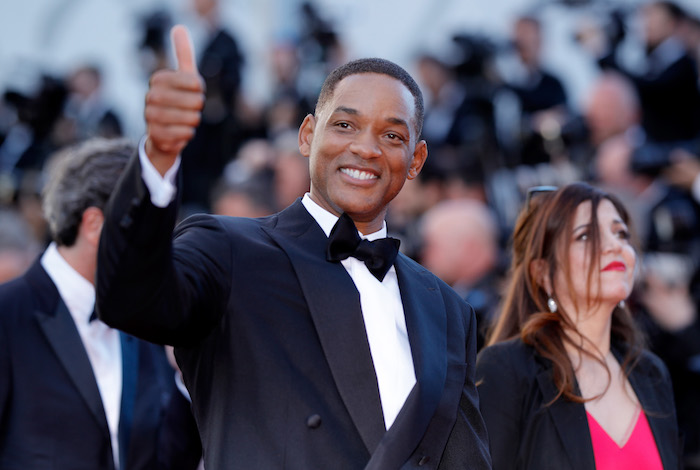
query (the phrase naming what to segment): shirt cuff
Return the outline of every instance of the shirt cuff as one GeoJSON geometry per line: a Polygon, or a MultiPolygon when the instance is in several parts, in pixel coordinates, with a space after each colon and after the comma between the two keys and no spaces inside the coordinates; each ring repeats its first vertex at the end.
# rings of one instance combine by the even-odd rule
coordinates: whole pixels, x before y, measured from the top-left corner
{"type": "Polygon", "coordinates": [[[164,176],[161,176],[150,161],[145,151],[145,147],[146,137],[143,137],[139,144],[139,156],[142,172],[142,178],[151,196],[151,201],[156,207],[165,208],[173,201],[177,192],[177,188],[175,184],[177,172],[180,166],[181,158],[179,155],[173,164],[168,170],[164,176]]]}
{"type": "Polygon", "coordinates": [[[184,383],[180,372],[178,370],[175,374],[175,381],[176,387],[181,394],[191,403],[191,398],[189,392],[186,387],[184,383]]]}
{"type": "Polygon", "coordinates": [[[692,195],[696,202],[700,203],[700,174],[698,174],[695,178],[693,182],[691,187],[691,191],[692,195]]]}

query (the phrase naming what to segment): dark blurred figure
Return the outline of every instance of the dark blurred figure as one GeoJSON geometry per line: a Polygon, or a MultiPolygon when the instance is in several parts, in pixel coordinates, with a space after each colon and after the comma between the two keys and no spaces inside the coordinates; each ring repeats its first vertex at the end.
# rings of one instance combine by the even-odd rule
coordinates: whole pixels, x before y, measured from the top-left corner
{"type": "Polygon", "coordinates": [[[4,132],[4,138],[0,147],[0,202],[7,204],[12,203],[26,175],[40,171],[48,155],[57,148],[55,136],[56,123],[61,115],[69,92],[62,80],[44,75],[40,80],[37,89],[30,94],[26,94],[15,91],[8,91],[3,95],[4,106],[9,122],[4,132]]]}
{"type": "Polygon", "coordinates": [[[299,50],[296,43],[290,40],[285,40],[274,44],[270,52],[273,86],[271,97],[266,107],[265,116],[266,133],[269,138],[273,138],[288,131],[297,129],[299,124],[308,113],[312,112],[312,107],[308,98],[302,91],[301,80],[302,64],[299,50]]]}
{"type": "Polygon", "coordinates": [[[9,209],[0,209],[0,283],[3,283],[22,275],[35,259],[39,252],[40,246],[39,241],[35,239],[29,225],[16,210],[9,209]]]}
{"type": "Polygon", "coordinates": [[[199,460],[199,437],[185,397],[176,390],[175,371],[169,366],[163,347],[141,341],[112,329],[94,317],[96,256],[103,220],[103,212],[111,192],[135,149],[129,142],[92,139],[79,146],[66,149],[51,160],[49,179],[44,192],[43,207],[54,241],[25,274],[0,286],[0,468],[39,468],[113,470],[194,469],[199,460]],[[184,456],[179,448],[169,447],[166,437],[193,443],[194,455],[184,456]],[[188,423],[186,427],[166,428],[165,422],[188,423]]]}
{"type": "Polygon", "coordinates": [[[562,125],[568,120],[567,95],[560,79],[544,69],[541,62],[542,34],[542,26],[539,20],[533,16],[522,16],[516,20],[513,26],[512,41],[522,69],[518,77],[505,77],[508,88],[514,92],[519,102],[521,117],[521,145],[519,163],[530,165],[550,161],[557,158],[562,149],[558,148],[562,125]]]}
{"type": "Polygon", "coordinates": [[[426,115],[422,135],[431,146],[431,158],[427,161],[422,174],[423,179],[441,179],[446,185],[481,186],[485,177],[493,167],[499,164],[493,105],[494,84],[487,77],[485,67],[491,51],[476,38],[464,35],[453,38],[458,50],[463,52],[463,61],[455,65],[450,65],[433,55],[425,54],[419,57],[417,64],[419,76],[427,96],[426,115]],[[466,50],[472,51],[472,55],[467,55],[466,50]]]}
{"type": "Polygon", "coordinates": [[[475,310],[478,325],[477,338],[477,347],[479,351],[483,345],[486,332],[491,325],[499,300],[501,250],[499,244],[499,228],[494,214],[483,202],[472,199],[458,199],[441,202],[427,211],[422,218],[422,254],[420,261],[424,266],[456,290],[475,310]]]}
{"type": "Polygon", "coordinates": [[[638,231],[642,250],[646,252],[663,252],[682,253],[694,259],[700,258],[700,207],[687,191],[676,186],[671,185],[661,175],[661,169],[640,167],[636,162],[638,153],[646,151],[646,147],[636,147],[622,135],[609,139],[600,147],[594,161],[596,181],[630,204],[630,211],[638,231]]]}
{"type": "Polygon", "coordinates": [[[700,91],[698,87],[698,76],[697,65],[682,42],[679,32],[686,17],[685,11],[671,1],[657,1],[646,5],[641,9],[646,55],[646,71],[642,74],[636,74],[627,70],[618,63],[615,46],[603,57],[599,59],[599,64],[604,68],[613,68],[628,76],[634,83],[639,95],[643,112],[642,124],[649,140],[656,143],[679,142],[697,139],[700,135],[700,91]]]}
{"type": "Polygon", "coordinates": [[[691,16],[687,11],[685,17],[683,18],[679,27],[678,35],[686,48],[689,55],[695,62],[696,68],[700,68],[700,18],[692,15],[691,16]]]}
{"type": "Polygon", "coordinates": [[[193,7],[198,16],[206,23],[208,30],[208,38],[199,58],[198,65],[199,72],[205,81],[206,95],[201,121],[194,137],[182,153],[183,179],[182,200],[184,209],[190,212],[208,210],[210,188],[218,179],[224,166],[234,155],[240,143],[235,112],[239,91],[244,58],[236,40],[221,24],[220,4],[218,0],[192,0],[193,7]]]}
{"type": "Polygon", "coordinates": [[[156,71],[168,67],[169,63],[167,40],[169,30],[172,24],[172,20],[169,14],[163,10],[157,10],[145,16],[141,21],[142,37],[139,46],[139,58],[141,67],[145,76],[149,77],[156,71]]]}
{"type": "Polygon", "coordinates": [[[115,112],[104,97],[102,73],[98,67],[93,65],[87,65],[78,68],[70,74],[66,81],[69,94],[60,119],[54,132],[54,140],[57,147],[68,145],[93,137],[115,138],[123,135],[121,123],[115,112]]]}

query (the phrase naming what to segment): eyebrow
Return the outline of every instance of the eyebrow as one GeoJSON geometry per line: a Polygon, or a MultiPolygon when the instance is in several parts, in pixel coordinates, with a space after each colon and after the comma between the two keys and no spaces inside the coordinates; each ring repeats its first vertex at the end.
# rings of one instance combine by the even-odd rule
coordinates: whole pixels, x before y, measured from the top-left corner
{"type": "MultiPolygon", "coordinates": [[[[627,225],[624,221],[618,218],[616,218],[611,221],[615,225],[622,225],[626,227],[627,225]]],[[[589,223],[583,224],[573,228],[572,233],[582,228],[586,228],[592,225],[589,221],[589,223]]]]}
{"type": "MultiPolygon", "coordinates": [[[[352,115],[358,115],[362,114],[356,109],[344,106],[338,106],[332,113],[344,113],[352,115]]],[[[404,127],[408,130],[410,128],[408,123],[403,119],[398,118],[394,117],[386,118],[386,121],[392,124],[399,125],[404,127]]]]}

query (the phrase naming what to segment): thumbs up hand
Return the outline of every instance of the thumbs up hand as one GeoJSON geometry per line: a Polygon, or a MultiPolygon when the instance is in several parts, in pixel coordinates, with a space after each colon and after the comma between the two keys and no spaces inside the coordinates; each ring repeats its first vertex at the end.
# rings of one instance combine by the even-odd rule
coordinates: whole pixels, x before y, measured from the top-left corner
{"type": "Polygon", "coordinates": [[[194,53],[188,31],[183,25],[175,25],[171,31],[171,37],[178,63],[177,70],[159,70],[152,75],[149,84],[149,90],[146,96],[144,113],[147,127],[146,153],[155,168],[163,175],[173,164],[177,157],[193,136],[201,118],[201,112],[204,102],[204,87],[202,79],[198,73],[194,53]]]}

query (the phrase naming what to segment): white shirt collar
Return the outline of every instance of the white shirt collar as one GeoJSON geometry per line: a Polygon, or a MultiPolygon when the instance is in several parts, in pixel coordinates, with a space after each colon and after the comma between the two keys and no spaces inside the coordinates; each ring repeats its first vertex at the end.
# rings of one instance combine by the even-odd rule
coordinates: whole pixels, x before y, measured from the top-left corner
{"type": "Polygon", "coordinates": [[[52,242],[48,247],[42,257],[40,262],[56,286],[59,293],[76,323],[81,322],[88,323],[94,308],[95,302],[95,290],[94,285],[87,280],[76,271],[61,255],[58,251],[56,244],[52,242]]]}
{"type": "MultiPolygon", "coordinates": [[[[323,230],[327,237],[328,236],[336,223],[339,217],[334,215],[323,208],[312,200],[309,193],[306,193],[302,199],[302,204],[323,230]]],[[[386,238],[387,234],[386,222],[384,220],[382,227],[379,231],[366,235],[364,235],[358,230],[360,237],[372,241],[382,238],[386,238]]]]}

